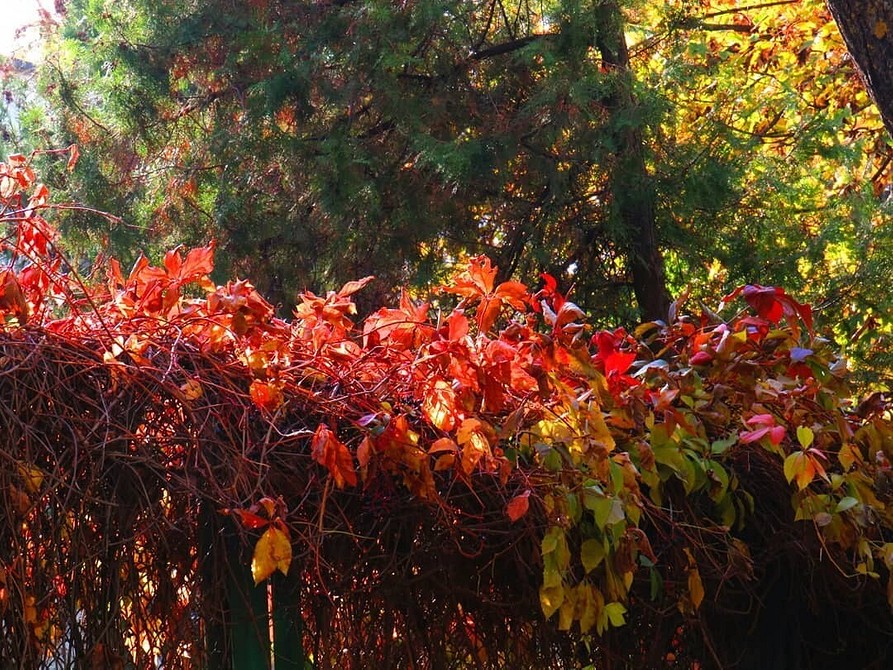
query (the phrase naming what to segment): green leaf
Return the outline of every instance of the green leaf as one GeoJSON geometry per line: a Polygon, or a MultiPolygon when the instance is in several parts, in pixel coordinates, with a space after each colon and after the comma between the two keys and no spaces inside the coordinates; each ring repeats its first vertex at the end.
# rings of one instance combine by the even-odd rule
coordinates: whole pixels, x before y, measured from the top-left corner
{"type": "Polygon", "coordinates": [[[859,500],[850,496],[848,496],[841,499],[835,508],[835,512],[839,513],[851,509],[859,504],[859,500]]]}
{"type": "Polygon", "coordinates": [[[662,596],[664,592],[663,580],[659,571],[651,568],[649,577],[650,581],[650,597],[652,601],[657,601],[662,596]]]}
{"type": "Polygon", "coordinates": [[[738,435],[734,433],[725,438],[712,442],[711,447],[711,452],[715,455],[719,455],[725,453],[730,447],[735,445],[738,441],[738,435]]]}
{"type": "Polygon", "coordinates": [[[799,442],[803,449],[807,449],[812,443],[814,439],[814,433],[810,428],[803,426],[798,426],[797,431],[797,437],[799,442]]]}
{"type": "Polygon", "coordinates": [[[563,536],[563,532],[561,528],[557,526],[552,526],[543,538],[541,542],[541,551],[544,556],[555,551],[561,536],[563,536]]]}
{"type": "Polygon", "coordinates": [[[581,550],[581,561],[587,574],[597,567],[605,559],[605,548],[601,541],[594,539],[587,539],[582,543],[581,550]]]}
{"type": "Polygon", "coordinates": [[[597,527],[601,530],[618,522],[625,518],[622,502],[618,499],[604,497],[592,499],[591,505],[586,505],[593,511],[597,527]]]}

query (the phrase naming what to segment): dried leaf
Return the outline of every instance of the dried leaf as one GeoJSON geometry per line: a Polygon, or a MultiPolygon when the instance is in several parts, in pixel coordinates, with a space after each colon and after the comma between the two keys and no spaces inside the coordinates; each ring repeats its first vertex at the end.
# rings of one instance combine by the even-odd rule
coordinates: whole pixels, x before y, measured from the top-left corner
{"type": "Polygon", "coordinates": [[[200,398],[203,394],[203,386],[196,380],[190,379],[180,386],[179,388],[185,400],[192,401],[200,398]]]}

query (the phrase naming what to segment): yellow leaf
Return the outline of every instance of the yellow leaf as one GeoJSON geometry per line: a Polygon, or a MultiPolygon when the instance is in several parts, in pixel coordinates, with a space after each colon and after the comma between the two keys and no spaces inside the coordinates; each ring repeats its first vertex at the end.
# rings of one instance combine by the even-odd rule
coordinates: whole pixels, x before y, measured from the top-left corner
{"type": "Polygon", "coordinates": [[[541,553],[545,555],[553,552],[557,546],[562,531],[560,527],[556,526],[552,526],[542,539],[541,544],[541,553]]]}
{"type": "Polygon", "coordinates": [[[804,449],[808,448],[812,443],[814,439],[814,433],[810,428],[803,426],[797,426],[797,437],[800,444],[804,449]]]}
{"type": "Polygon", "coordinates": [[[850,444],[843,444],[838,453],[838,459],[845,472],[848,472],[857,459],[857,456],[853,448],[850,444]]]}
{"type": "Polygon", "coordinates": [[[565,590],[564,599],[559,609],[559,622],[558,626],[559,630],[566,631],[570,629],[573,622],[576,605],[575,590],[565,590]]]}
{"type": "Polygon", "coordinates": [[[437,380],[426,389],[422,405],[422,411],[431,424],[440,429],[446,431],[452,430],[456,424],[455,410],[456,406],[456,396],[450,384],[443,380],[437,380]]]}
{"type": "Polygon", "coordinates": [[[555,587],[541,587],[539,592],[541,607],[546,619],[550,618],[560,607],[564,599],[565,592],[563,586],[560,585],[555,587]]]}
{"type": "Polygon", "coordinates": [[[811,483],[816,473],[815,461],[806,453],[801,451],[795,452],[786,457],[784,464],[784,473],[788,482],[790,482],[795,479],[800,490],[802,490],[811,483]]]}
{"type": "Polygon", "coordinates": [[[20,476],[28,493],[34,494],[38,492],[42,484],[44,477],[43,471],[32,465],[27,465],[20,463],[18,466],[20,476]]]}
{"type": "Polygon", "coordinates": [[[578,585],[577,590],[577,604],[578,616],[580,624],[581,632],[585,633],[592,629],[598,619],[600,606],[599,603],[599,597],[603,605],[603,599],[595,586],[584,582],[578,585]]]}
{"type": "Polygon", "coordinates": [[[284,530],[272,524],[264,533],[258,541],[255,547],[251,568],[255,584],[259,584],[270,576],[278,569],[283,575],[287,574],[292,558],[292,547],[288,536],[284,530]]]}
{"type": "Polygon", "coordinates": [[[462,447],[461,467],[465,474],[471,474],[484,456],[491,456],[490,444],[484,432],[485,428],[482,422],[476,419],[467,419],[462,422],[457,432],[457,441],[462,447]]]}
{"type": "Polygon", "coordinates": [[[705,593],[702,581],[697,567],[688,569],[688,589],[692,604],[695,610],[697,610],[704,599],[705,593]]]}
{"type": "Polygon", "coordinates": [[[613,602],[606,605],[604,609],[609,621],[612,626],[617,627],[621,626],[625,624],[625,620],[624,616],[626,612],[626,609],[622,603],[618,602],[613,602]]]}

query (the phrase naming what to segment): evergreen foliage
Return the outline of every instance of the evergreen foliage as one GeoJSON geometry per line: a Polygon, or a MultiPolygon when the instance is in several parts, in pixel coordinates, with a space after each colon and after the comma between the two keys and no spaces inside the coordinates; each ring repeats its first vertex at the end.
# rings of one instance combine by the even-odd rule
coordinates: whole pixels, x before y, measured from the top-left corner
{"type": "MultiPolygon", "coordinates": [[[[471,255],[487,253],[509,277],[546,270],[575,284],[574,298],[604,323],[631,322],[662,310],[643,307],[635,267],[665,264],[668,293],[707,297],[744,282],[785,285],[818,305],[819,323],[857,359],[870,382],[883,373],[888,297],[872,289],[888,277],[892,228],[878,202],[890,178],[890,147],[823,2],[771,3],[744,9],[732,2],[549,0],[534,4],[512,0],[336,0],[324,3],[145,0],[69,0],[61,31],[42,71],[50,112],[30,124],[36,146],[80,144],[86,157],[73,175],[58,173],[53,185],[68,198],[123,215],[126,225],[113,226],[82,212],[70,212],[60,224],[86,255],[108,244],[125,259],[141,247],[219,240],[221,271],[250,277],[287,314],[299,290],[375,273],[383,286],[432,285],[471,255]],[[644,201],[645,219],[652,217],[654,255],[626,214],[644,201]]],[[[659,267],[646,281],[660,307],[665,290],[659,267]]],[[[368,296],[360,309],[381,303],[381,294],[368,296]]]]}

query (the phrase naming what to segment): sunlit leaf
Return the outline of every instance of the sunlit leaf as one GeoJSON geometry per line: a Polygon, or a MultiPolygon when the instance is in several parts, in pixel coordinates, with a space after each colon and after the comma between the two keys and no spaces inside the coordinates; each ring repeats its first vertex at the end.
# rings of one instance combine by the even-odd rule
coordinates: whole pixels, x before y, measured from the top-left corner
{"type": "Polygon", "coordinates": [[[814,439],[814,433],[809,427],[801,426],[797,426],[797,435],[798,441],[802,448],[805,449],[811,445],[814,439]]]}
{"type": "Polygon", "coordinates": [[[456,407],[456,395],[449,383],[441,379],[436,379],[423,392],[422,410],[426,417],[433,425],[441,430],[448,431],[452,430],[457,424],[456,407]]]}
{"type": "Polygon", "coordinates": [[[320,424],[313,435],[311,447],[311,453],[314,460],[318,463],[326,467],[339,489],[346,485],[356,486],[358,482],[356,470],[350,452],[344,444],[340,442],[332,431],[325,424],[320,424]]]}
{"type": "Polygon", "coordinates": [[[251,398],[257,406],[271,413],[276,411],[284,402],[284,397],[280,385],[276,383],[271,383],[255,380],[250,384],[249,391],[251,398]]]}
{"type": "Polygon", "coordinates": [[[255,584],[261,583],[278,570],[285,576],[288,572],[292,558],[292,549],[290,540],[283,528],[273,525],[264,532],[255,545],[251,567],[255,584]]]}

